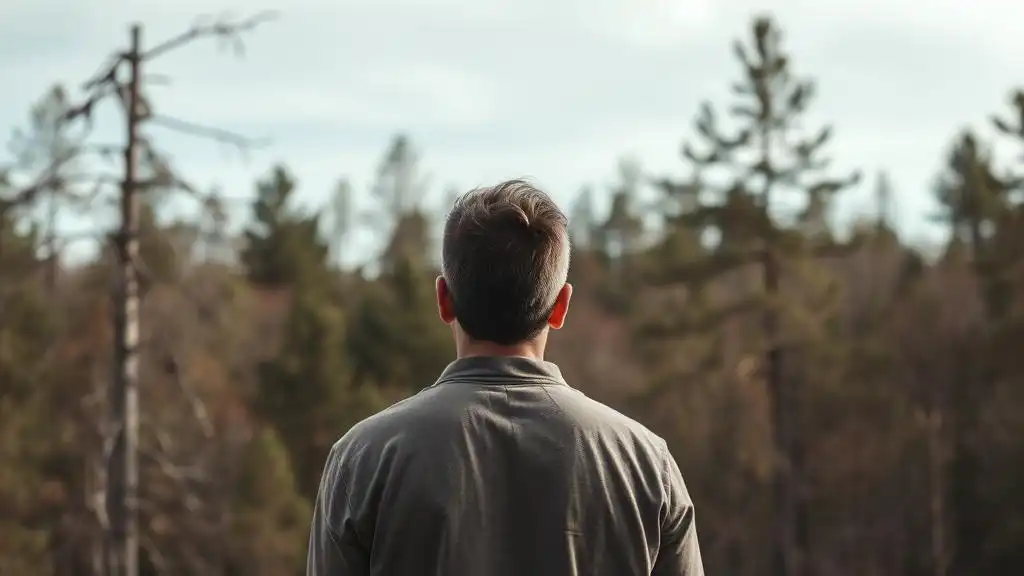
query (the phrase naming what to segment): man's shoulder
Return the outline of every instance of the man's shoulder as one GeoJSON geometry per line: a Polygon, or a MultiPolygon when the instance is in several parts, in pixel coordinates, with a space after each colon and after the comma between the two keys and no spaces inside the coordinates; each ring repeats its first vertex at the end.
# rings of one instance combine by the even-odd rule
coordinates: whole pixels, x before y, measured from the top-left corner
{"type": "Polygon", "coordinates": [[[651,450],[658,453],[662,452],[666,446],[665,440],[641,423],[613,407],[589,396],[577,389],[569,387],[551,388],[552,399],[559,408],[580,425],[594,430],[617,436],[629,436],[648,445],[651,450]]]}
{"type": "Polygon", "coordinates": [[[438,392],[433,386],[404,399],[398,401],[384,409],[363,419],[350,427],[332,447],[332,453],[339,454],[343,452],[351,453],[355,450],[363,452],[369,449],[380,449],[389,444],[393,445],[401,439],[418,437],[422,429],[430,428],[454,408],[454,403],[437,398],[438,392]]]}

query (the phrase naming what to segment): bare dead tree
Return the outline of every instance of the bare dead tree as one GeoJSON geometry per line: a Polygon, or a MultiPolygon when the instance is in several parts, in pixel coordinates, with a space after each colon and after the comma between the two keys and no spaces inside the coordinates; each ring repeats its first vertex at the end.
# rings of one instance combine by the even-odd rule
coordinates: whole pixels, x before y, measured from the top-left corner
{"type": "Polygon", "coordinates": [[[142,90],[144,66],[160,56],[197,40],[212,37],[231,42],[238,53],[242,47],[239,36],[276,15],[270,12],[240,21],[195,25],[183,33],[147,49],[143,47],[141,24],[131,26],[129,48],[113,54],[100,72],[84,84],[85,98],[76,105],[69,105],[62,121],[66,127],[79,123],[84,128],[81,140],[87,139],[94,111],[100,102],[113,98],[121,102],[126,116],[126,140],[123,146],[123,174],[119,179],[105,174],[67,175],[67,169],[75,155],[60,155],[29,184],[18,191],[7,205],[13,206],[31,204],[45,191],[63,187],[71,181],[90,181],[95,185],[91,191],[73,193],[76,200],[92,202],[103,188],[115,182],[119,185],[119,224],[111,239],[117,264],[113,322],[114,342],[113,375],[109,388],[109,412],[104,445],[105,473],[105,493],[100,522],[104,529],[103,571],[109,576],[137,576],[139,572],[138,481],[139,406],[138,393],[140,339],[140,303],[139,280],[146,267],[139,260],[140,194],[156,188],[182,190],[193,196],[206,208],[217,205],[215,199],[202,194],[181,178],[153,148],[141,132],[142,126],[147,123],[244,148],[254,145],[254,141],[227,131],[157,114],[142,90]],[[150,178],[141,178],[140,159],[145,160],[151,174],[150,178]]]}

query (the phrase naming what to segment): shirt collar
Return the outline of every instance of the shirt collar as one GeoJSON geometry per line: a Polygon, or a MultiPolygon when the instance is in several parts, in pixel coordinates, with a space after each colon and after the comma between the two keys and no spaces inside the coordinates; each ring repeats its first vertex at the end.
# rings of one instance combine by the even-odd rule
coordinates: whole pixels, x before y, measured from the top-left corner
{"type": "Polygon", "coordinates": [[[437,384],[459,382],[508,385],[533,383],[540,384],[567,385],[557,365],[553,363],[537,359],[517,356],[476,356],[460,358],[449,364],[438,379],[437,384]]]}

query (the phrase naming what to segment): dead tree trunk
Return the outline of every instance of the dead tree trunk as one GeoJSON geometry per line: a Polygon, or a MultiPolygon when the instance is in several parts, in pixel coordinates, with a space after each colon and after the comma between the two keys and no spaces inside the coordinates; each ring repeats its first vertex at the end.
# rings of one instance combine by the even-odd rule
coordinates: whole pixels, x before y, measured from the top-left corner
{"type": "Polygon", "coordinates": [[[138,248],[138,184],[137,180],[138,140],[141,45],[141,26],[135,24],[131,30],[131,46],[126,58],[131,68],[126,101],[127,111],[127,141],[124,154],[124,174],[120,202],[121,223],[114,240],[117,263],[117,280],[114,298],[114,372],[110,393],[110,408],[115,437],[110,456],[106,499],[108,519],[108,576],[138,576],[138,462],[137,457],[139,420],[138,407],[138,370],[139,302],[137,268],[138,248]]]}

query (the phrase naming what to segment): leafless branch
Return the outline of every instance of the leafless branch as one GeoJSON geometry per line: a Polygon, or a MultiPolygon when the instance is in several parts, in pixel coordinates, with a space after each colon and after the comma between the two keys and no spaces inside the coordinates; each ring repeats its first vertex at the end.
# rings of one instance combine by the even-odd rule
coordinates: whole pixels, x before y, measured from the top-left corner
{"type": "MultiPolygon", "coordinates": [[[[118,52],[109,56],[105,62],[96,73],[83,83],[82,89],[86,91],[90,91],[95,89],[102,85],[113,83],[116,79],[119,68],[126,61],[126,54],[122,52],[118,52]]],[[[67,119],[73,119],[73,115],[67,119]]]]}
{"type": "Polygon", "coordinates": [[[212,139],[244,149],[266,144],[265,140],[256,140],[222,129],[207,126],[167,116],[154,116],[149,120],[153,123],[183,133],[212,139]]]}
{"type": "Polygon", "coordinates": [[[41,193],[57,190],[62,190],[59,196],[64,200],[80,206],[88,206],[99,197],[106,186],[120,186],[121,182],[119,178],[113,175],[95,174],[84,174],[62,175],[48,171],[37,181],[23,188],[9,199],[9,207],[19,207],[32,204],[41,193]],[[87,191],[77,193],[63,189],[69,184],[86,183],[91,185],[87,191]]]}
{"type": "Polygon", "coordinates": [[[113,69],[112,74],[108,81],[110,83],[99,84],[94,88],[90,88],[91,92],[84,101],[79,104],[68,109],[63,118],[64,124],[69,124],[76,120],[81,119],[85,121],[87,128],[91,128],[92,124],[92,115],[95,108],[101,101],[108,97],[119,93],[119,84],[114,74],[117,69],[113,69]]]}
{"type": "Polygon", "coordinates": [[[212,37],[234,40],[239,47],[238,36],[242,33],[250,31],[262,23],[278,18],[278,13],[274,11],[265,11],[247,19],[235,23],[219,22],[207,25],[196,24],[184,33],[169,39],[144,52],[142,56],[142,60],[150,60],[200,38],[212,37]]]}
{"type": "Polygon", "coordinates": [[[208,440],[213,438],[215,432],[214,427],[205,404],[196,392],[191,388],[183,375],[175,358],[171,358],[170,361],[173,368],[173,377],[176,383],[190,405],[194,417],[199,424],[205,438],[208,440]]]}
{"type": "MultiPolygon", "coordinates": [[[[13,205],[22,205],[34,202],[41,192],[51,190],[61,183],[59,171],[80,153],[94,152],[106,158],[122,153],[123,147],[112,145],[89,144],[85,141],[91,129],[94,109],[102,101],[111,96],[117,96],[123,105],[127,105],[126,95],[127,85],[118,78],[122,66],[130,58],[126,52],[118,52],[109,57],[99,71],[83,84],[83,89],[89,93],[81,103],[69,107],[61,119],[62,124],[70,125],[77,120],[84,120],[85,129],[79,143],[70,148],[75,152],[53,161],[33,182],[19,190],[8,202],[13,205]]],[[[185,32],[164,42],[145,52],[139,57],[143,60],[148,60],[195,40],[207,37],[215,37],[238,41],[237,37],[261,24],[277,17],[277,12],[264,12],[237,22],[217,22],[205,25],[196,24],[185,32]]],[[[179,132],[215,140],[245,150],[265,143],[226,130],[194,123],[165,115],[153,116],[151,107],[145,101],[140,105],[144,107],[143,119],[179,132]]],[[[150,184],[175,188],[195,194],[194,188],[167,170],[159,176],[163,179],[150,184]]],[[[146,145],[150,153],[147,159],[152,160],[158,156],[146,145]]],[[[97,179],[97,186],[109,183],[106,178],[97,179]]],[[[150,78],[167,81],[166,76],[150,76],[150,78]]],[[[98,191],[94,191],[87,198],[94,197],[98,191]]]]}
{"type": "Polygon", "coordinates": [[[147,553],[155,569],[158,574],[163,574],[167,573],[167,563],[158,546],[154,543],[153,539],[143,534],[140,538],[140,545],[147,553]]]}
{"type": "Polygon", "coordinates": [[[106,159],[112,156],[120,154],[123,152],[123,146],[112,144],[90,143],[86,143],[76,147],[76,151],[79,153],[94,153],[106,159]]]}
{"type": "Polygon", "coordinates": [[[206,479],[205,474],[194,466],[184,466],[173,463],[167,456],[165,452],[162,450],[142,450],[142,454],[157,466],[164,475],[179,484],[184,484],[188,481],[202,481],[206,479]]]}

